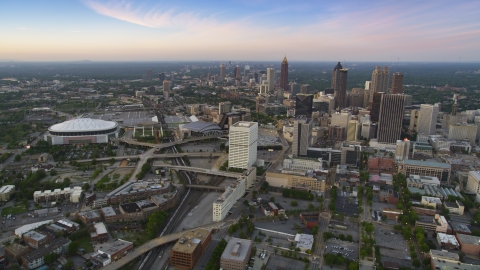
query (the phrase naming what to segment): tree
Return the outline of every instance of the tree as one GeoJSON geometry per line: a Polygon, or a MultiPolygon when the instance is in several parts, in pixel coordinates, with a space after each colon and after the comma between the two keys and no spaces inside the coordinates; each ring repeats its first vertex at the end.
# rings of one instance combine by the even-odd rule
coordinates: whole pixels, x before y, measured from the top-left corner
{"type": "Polygon", "coordinates": [[[20,155],[16,155],[14,159],[15,162],[20,162],[21,160],[21,156],[20,155]]]}
{"type": "Polygon", "coordinates": [[[417,259],[414,259],[412,263],[413,266],[417,268],[421,266],[421,262],[417,259]]]}
{"type": "Polygon", "coordinates": [[[315,235],[318,233],[318,227],[316,224],[312,229],[312,234],[315,235]]]}
{"type": "Polygon", "coordinates": [[[166,219],[167,215],[164,211],[160,210],[156,210],[148,219],[146,231],[150,239],[154,238],[158,232],[159,228],[162,226],[166,219]]]}
{"type": "Polygon", "coordinates": [[[74,264],[72,259],[67,259],[67,261],[64,266],[64,269],[69,270],[67,269],[72,269],[74,268],[74,264]]]}
{"type": "Polygon", "coordinates": [[[55,169],[51,169],[50,172],[50,176],[53,176],[57,175],[57,171],[55,169]]]}
{"type": "Polygon", "coordinates": [[[68,254],[71,255],[75,255],[79,247],[79,243],[75,241],[72,241],[68,246],[68,254]]]}
{"type": "Polygon", "coordinates": [[[361,248],[360,252],[360,256],[363,260],[367,254],[366,250],[363,248],[361,248]]]}
{"type": "Polygon", "coordinates": [[[315,208],[314,204],[310,203],[309,205],[308,203],[308,210],[313,210],[315,208]]]}
{"type": "Polygon", "coordinates": [[[359,264],[356,262],[350,262],[349,266],[349,270],[358,270],[359,268],[359,264]]]}
{"type": "Polygon", "coordinates": [[[291,200],[290,205],[294,207],[297,206],[298,206],[298,202],[296,201],[292,201],[291,200]]]}
{"type": "Polygon", "coordinates": [[[347,235],[346,238],[347,241],[352,242],[353,242],[353,238],[352,235],[347,235]]]}
{"type": "Polygon", "coordinates": [[[270,197],[269,201],[271,202],[275,202],[275,197],[271,196],[273,197],[270,197]]]}

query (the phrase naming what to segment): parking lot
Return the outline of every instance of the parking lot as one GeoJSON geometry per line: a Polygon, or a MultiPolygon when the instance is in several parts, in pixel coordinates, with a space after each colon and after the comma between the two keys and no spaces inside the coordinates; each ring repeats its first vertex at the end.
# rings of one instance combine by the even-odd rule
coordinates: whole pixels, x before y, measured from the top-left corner
{"type": "Polygon", "coordinates": [[[358,248],[358,244],[337,239],[329,239],[326,243],[325,253],[331,253],[336,255],[339,254],[348,259],[353,260],[353,259],[358,260],[359,253],[358,248]]]}
{"type": "Polygon", "coordinates": [[[377,224],[374,224],[375,230],[375,238],[377,246],[379,246],[383,261],[393,261],[397,262],[403,266],[411,266],[411,263],[409,259],[405,259],[410,255],[407,242],[403,238],[402,233],[396,232],[390,227],[377,224]]]}
{"type": "Polygon", "coordinates": [[[265,269],[270,270],[285,270],[289,269],[300,270],[304,269],[305,265],[305,262],[298,260],[285,257],[278,255],[272,254],[267,264],[265,269]]]}
{"type": "Polygon", "coordinates": [[[359,211],[359,207],[355,197],[351,197],[343,196],[339,195],[336,200],[335,203],[335,211],[342,213],[347,216],[358,216],[359,211]]]}

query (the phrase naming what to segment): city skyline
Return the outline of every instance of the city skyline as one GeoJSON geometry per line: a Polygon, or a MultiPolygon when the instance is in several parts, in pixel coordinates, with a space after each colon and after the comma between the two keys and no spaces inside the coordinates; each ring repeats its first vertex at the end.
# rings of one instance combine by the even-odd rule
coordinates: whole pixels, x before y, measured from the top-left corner
{"type": "Polygon", "coordinates": [[[274,61],[287,53],[290,61],[350,61],[411,62],[424,61],[437,62],[480,61],[480,53],[477,49],[480,43],[480,22],[475,18],[480,10],[480,2],[464,1],[457,3],[443,1],[411,2],[376,2],[361,3],[346,1],[339,3],[319,3],[315,1],[296,3],[285,1],[213,1],[204,3],[183,1],[168,2],[148,1],[112,1],[84,0],[80,1],[1,1],[0,6],[0,33],[6,37],[0,51],[0,60],[35,61],[176,61],[235,60],[274,61]]]}

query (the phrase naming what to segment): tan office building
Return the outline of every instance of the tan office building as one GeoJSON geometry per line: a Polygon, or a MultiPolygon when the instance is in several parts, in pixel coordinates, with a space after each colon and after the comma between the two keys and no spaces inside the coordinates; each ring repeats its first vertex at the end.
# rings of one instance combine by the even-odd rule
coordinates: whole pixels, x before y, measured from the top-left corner
{"type": "Polygon", "coordinates": [[[221,257],[220,261],[220,265],[221,269],[228,270],[242,270],[246,269],[246,267],[250,258],[251,253],[252,241],[243,239],[235,238],[229,239],[229,241],[221,257]]]}

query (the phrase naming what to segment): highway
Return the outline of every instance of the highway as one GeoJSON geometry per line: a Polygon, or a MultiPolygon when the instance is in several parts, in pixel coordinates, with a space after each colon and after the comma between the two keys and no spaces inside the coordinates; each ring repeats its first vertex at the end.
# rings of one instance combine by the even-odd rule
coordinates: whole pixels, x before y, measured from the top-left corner
{"type": "MultiPolygon", "coordinates": [[[[174,153],[160,154],[152,153],[150,157],[155,159],[166,158],[188,157],[206,157],[204,158],[213,157],[217,157],[221,156],[226,155],[225,153],[215,152],[217,153],[209,152],[197,152],[193,153],[174,153]]],[[[127,159],[134,159],[139,158],[140,155],[130,155],[128,156],[119,156],[111,157],[97,158],[94,160],[99,161],[109,161],[113,159],[116,161],[127,159]]],[[[84,159],[82,160],[76,160],[76,162],[81,163],[86,162],[90,162],[94,159],[84,159]]]]}
{"type": "MultiPolygon", "coordinates": [[[[223,136],[214,135],[212,136],[197,137],[183,140],[178,140],[173,142],[160,144],[149,143],[143,142],[139,142],[133,139],[129,138],[125,138],[125,137],[117,139],[118,141],[133,145],[137,145],[150,147],[159,149],[166,148],[177,145],[192,142],[201,140],[214,139],[218,138],[223,136]]],[[[223,135],[226,136],[228,135],[223,135]]]]}
{"type": "Polygon", "coordinates": [[[158,166],[179,170],[183,170],[191,172],[202,173],[206,174],[222,176],[232,178],[239,178],[243,175],[241,173],[237,173],[224,171],[218,171],[200,168],[195,167],[181,166],[176,165],[164,164],[158,165],[154,164],[154,166],[158,166]]]}
{"type": "MultiPolygon", "coordinates": [[[[153,239],[138,247],[124,257],[119,260],[111,263],[101,269],[108,270],[114,270],[119,269],[143,254],[155,248],[168,243],[173,242],[177,240],[182,236],[184,232],[180,231],[175,233],[169,234],[153,239]]],[[[194,230],[198,228],[202,228],[209,229],[218,228],[227,225],[227,221],[222,221],[220,222],[216,222],[206,225],[191,229],[194,230]]]]}

